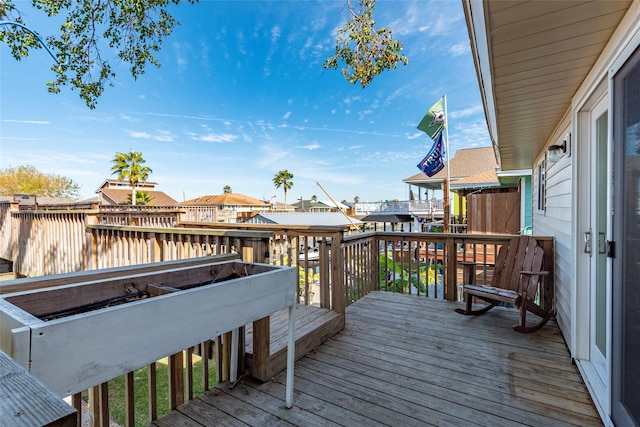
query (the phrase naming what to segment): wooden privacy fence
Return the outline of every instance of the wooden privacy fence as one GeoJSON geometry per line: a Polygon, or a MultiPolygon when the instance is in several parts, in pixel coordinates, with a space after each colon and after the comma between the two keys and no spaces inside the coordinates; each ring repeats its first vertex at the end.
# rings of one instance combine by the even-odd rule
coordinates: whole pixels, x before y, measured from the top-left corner
{"type": "Polygon", "coordinates": [[[37,276],[80,271],[87,269],[87,247],[85,231],[87,225],[95,221],[95,217],[90,212],[82,211],[24,211],[11,213],[12,235],[13,245],[12,258],[14,265],[14,273],[19,276],[37,276]]]}
{"type": "MultiPolygon", "coordinates": [[[[256,239],[263,239],[264,233],[254,233],[226,231],[191,231],[174,228],[177,212],[155,209],[146,211],[130,210],[123,212],[106,212],[95,210],[54,210],[20,211],[9,203],[0,203],[0,257],[13,262],[15,277],[31,277],[67,273],[92,269],[113,267],[234,252],[242,253],[243,248],[253,247],[256,239]],[[124,225],[119,224],[126,221],[154,224],[148,227],[124,225]]],[[[267,251],[266,247],[255,247],[256,261],[264,262],[267,251]]]]}
{"type": "Polygon", "coordinates": [[[98,223],[112,225],[131,225],[147,227],[156,227],[171,228],[177,225],[184,211],[177,209],[170,209],[136,210],[126,209],[121,211],[111,210],[104,210],[102,207],[97,214],[98,218],[98,223]]]}
{"type": "Polygon", "coordinates": [[[510,234],[519,233],[522,227],[520,223],[520,214],[521,210],[520,199],[520,192],[515,192],[497,193],[489,193],[471,194],[467,195],[467,232],[472,234],[476,233],[505,234],[510,234]]]}
{"type": "Polygon", "coordinates": [[[11,218],[12,206],[9,201],[0,201],[0,258],[7,260],[13,260],[14,243],[13,240],[13,231],[11,218]]]}
{"type": "Polygon", "coordinates": [[[269,238],[274,234],[268,231],[254,232],[239,230],[212,230],[177,228],[169,229],[128,226],[98,225],[87,225],[88,269],[99,269],[158,262],[178,260],[214,255],[236,253],[243,254],[250,250],[252,260],[256,262],[264,262],[269,238]]]}

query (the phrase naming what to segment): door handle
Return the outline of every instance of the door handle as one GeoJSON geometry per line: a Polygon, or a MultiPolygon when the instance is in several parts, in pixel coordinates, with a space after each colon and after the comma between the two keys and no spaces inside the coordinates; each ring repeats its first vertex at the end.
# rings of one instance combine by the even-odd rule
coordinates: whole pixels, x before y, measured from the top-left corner
{"type": "Polygon", "coordinates": [[[615,258],[615,242],[613,241],[607,241],[606,244],[606,249],[607,257],[611,258],[615,258]]]}
{"type": "Polygon", "coordinates": [[[586,231],[588,232],[584,232],[584,253],[592,254],[592,240],[591,235],[592,235],[591,231],[586,231]]]}

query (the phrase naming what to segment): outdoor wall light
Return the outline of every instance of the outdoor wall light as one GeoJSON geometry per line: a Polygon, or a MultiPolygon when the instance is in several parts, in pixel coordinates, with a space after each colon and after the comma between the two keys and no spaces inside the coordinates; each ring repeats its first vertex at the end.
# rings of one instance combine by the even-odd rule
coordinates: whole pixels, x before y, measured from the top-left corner
{"type": "Polygon", "coordinates": [[[556,162],[566,153],[569,146],[570,146],[570,141],[571,135],[569,132],[565,137],[561,144],[553,145],[549,146],[547,150],[548,158],[548,162],[556,162]]]}

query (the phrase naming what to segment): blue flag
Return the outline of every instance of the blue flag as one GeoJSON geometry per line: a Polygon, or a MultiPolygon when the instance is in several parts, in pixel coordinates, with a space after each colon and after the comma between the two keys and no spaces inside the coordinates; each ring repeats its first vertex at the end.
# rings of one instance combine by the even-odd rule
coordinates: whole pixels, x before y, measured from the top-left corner
{"type": "Polygon", "coordinates": [[[442,136],[442,132],[440,132],[431,149],[427,155],[417,166],[420,170],[428,176],[431,177],[440,171],[444,168],[444,156],[445,152],[443,140],[442,136]]]}

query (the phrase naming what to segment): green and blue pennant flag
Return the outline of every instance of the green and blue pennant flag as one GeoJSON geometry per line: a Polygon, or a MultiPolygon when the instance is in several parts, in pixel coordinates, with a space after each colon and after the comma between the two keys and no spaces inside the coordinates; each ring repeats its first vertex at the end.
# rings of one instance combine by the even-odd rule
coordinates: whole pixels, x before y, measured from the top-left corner
{"type": "Polygon", "coordinates": [[[417,166],[420,170],[428,176],[431,177],[443,169],[445,164],[444,161],[444,157],[445,151],[442,132],[440,132],[431,149],[427,155],[417,166]]]}
{"type": "Polygon", "coordinates": [[[434,141],[442,131],[446,125],[446,121],[441,98],[429,109],[417,127],[420,130],[428,134],[434,141]]]}

